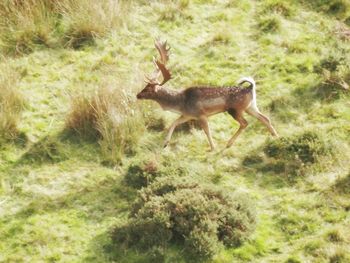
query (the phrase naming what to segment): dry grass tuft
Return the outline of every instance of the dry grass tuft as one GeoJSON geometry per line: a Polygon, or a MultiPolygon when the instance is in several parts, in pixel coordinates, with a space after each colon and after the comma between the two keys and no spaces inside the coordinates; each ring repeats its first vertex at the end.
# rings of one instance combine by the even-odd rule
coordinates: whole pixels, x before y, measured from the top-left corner
{"type": "Polygon", "coordinates": [[[88,139],[97,140],[100,144],[102,153],[107,163],[115,163],[121,160],[122,155],[134,152],[138,139],[144,128],[143,118],[141,112],[137,108],[132,94],[120,89],[113,89],[108,85],[104,86],[100,86],[93,94],[80,94],[72,99],[72,107],[66,122],[66,128],[76,132],[82,137],[88,139]]]}
{"type": "Polygon", "coordinates": [[[58,4],[60,14],[63,16],[63,24],[65,29],[64,38],[66,42],[65,45],[75,48],[79,48],[88,43],[92,43],[95,37],[104,35],[110,30],[117,27],[121,20],[119,19],[121,6],[120,1],[116,0],[93,1],[89,0],[76,1],[70,0],[64,0],[58,4]]]}
{"type": "Polygon", "coordinates": [[[1,49],[7,53],[14,54],[24,54],[29,53],[40,47],[58,47],[62,45],[75,48],[79,48],[86,44],[90,44],[94,42],[95,37],[103,35],[117,27],[122,20],[120,18],[121,10],[125,5],[119,0],[102,0],[98,1],[84,0],[80,1],[66,0],[59,1],[41,0],[34,0],[18,1],[4,1],[0,2],[0,37],[1,49]]]}
{"type": "Polygon", "coordinates": [[[2,66],[0,69],[0,137],[7,139],[15,139],[19,135],[18,124],[24,105],[24,100],[22,95],[17,88],[19,76],[17,74],[14,70],[6,66],[2,66]]]}

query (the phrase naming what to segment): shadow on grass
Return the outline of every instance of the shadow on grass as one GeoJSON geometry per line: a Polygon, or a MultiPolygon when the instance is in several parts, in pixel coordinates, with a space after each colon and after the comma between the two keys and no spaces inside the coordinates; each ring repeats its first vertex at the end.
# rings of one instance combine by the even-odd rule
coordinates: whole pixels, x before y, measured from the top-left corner
{"type": "Polygon", "coordinates": [[[99,146],[97,142],[89,141],[81,139],[80,137],[72,133],[64,131],[58,134],[46,136],[42,138],[37,142],[29,146],[28,150],[15,162],[14,167],[27,164],[34,165],[38,165],[38,166],[49,163],[57,163],[73,158],[80,160],[94,161],[98,161],[99,151],[99,146]]]}
{"type": "Polygon", "coordinates": [[[197,263],[212,262],[209,260],[202,260],[190,257],[184,254],[180,246],[172,245],[167,248],[161,248],[157,247],[152,249],[145,250],[134,248],[127,248],[121,245],[114,244],[110,235],[109,230],[94,237],[91,241],[88,249],[89,253],[83,260],[85,262],[107,262],[130,263],[158,263],[171,262],[186,263],[184,262],[193,263],[197,263]]]}
{"type": "Polygon", "coordinates": [[[129,249],[117,246],[113,244],[112,240],[108,231],[105,232],[94,237],[91,241],[89,245],[88,254],[83,260],[85,262],[107,262],[130,263],[158,263],[164,262],[160,257],[158,258],[149,253],[137,251],[136,249],[129,249]]]}

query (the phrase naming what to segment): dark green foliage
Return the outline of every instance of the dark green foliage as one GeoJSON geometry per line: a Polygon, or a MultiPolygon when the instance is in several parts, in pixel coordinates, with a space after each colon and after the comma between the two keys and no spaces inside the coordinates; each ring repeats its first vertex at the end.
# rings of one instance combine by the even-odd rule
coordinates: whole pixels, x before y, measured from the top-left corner
{"type": "Polygon", "coordinates": [[[157,170],[159,169],[157,164],[155,161],[149,160],[151,161],[147,161],[135,162],[129,166],[127,171],[125,175],[125,181],[128,185],[136,188],[140,188],[148,185],[150,181],[151,181],[157,176],[158,176],[159,171],[157,170]]]}
{"type": "Polygon", "coordinates": [[[280,174],[285,174],[289,176],[303,174],[304,169],[319,162],[322,157],[331,156],[333,155],[332,144],[324,139],[318,132],[308,131],[303,133],[288,137],[283,137],[266,142],[262,149],[265,156],[257,155],[252,154],[244,159],[243,164],[248,166],[252,166],[265,172],[272,172],[280,174]]]}
{"type": "Polygon", "coordinates": [[[125,182],[130,186],[136,188],[140,188],[146,186],[155,180],[156,178],[161,177],[170,176],[179,177],[188,175],[188,170],[184,167],[177,165],[173,164],[174,162],[170,161],[166,161],[159,163],[155,160],[150,158],[146,158],[141,160],[137,160],[130,164],[127,171],[125,175],[125,182]]]}
{"type": "Polygon", "coordinates": [[[259,18],[258,27],[260,31],[268,33],[268,32],[273,33],[279,31],[281,27],[281,22],[278,16],[276,15],[268,15],[270,16],[266,16],[259,18]]]}
{"type": "Polygon", "coordinates": [[[349,26],[350,26],[350,16],[348,17],[344,20],[344,22],[345,24],[349,26]]]}
{"type": "Polygon", "coordinates": [[[348,173],[348,175],[340,179],[338,179],[332,188],[332,190],[345,194],[350,194],[350,173],[348,173]]]}
{"type": "Polygon", "coordinates": [[[327,11],[330,13],[337,14],[343,14],[347,13],[347,9],[348,10],[350,6],[348,1],[342,0],[333,0],[329,6],[327,11]]]}
{"type": "Polygon", "coordinates": [[[166,247],[171,243],[181,244],[185,247],[186,253],[198,258],[211,258],[223,244],[229,247],[237,246],[247,239],[254,230],[256,222],[254,208],[247,196],[238,193],[230,194],[223,193],[222,189],[202,185],[187,177],[168,176],[158,178],[150,185],[139,192],[139,196],[133,206],[129,222],[125,226],[115,228],[112,235],[115,242],[130,246],[136,246],[141,248],[166,247]]]}
{"type": "Polygon", "coordinates": [[[291,138],[281,138],[277,140],[272,141],[266,145],[263,149],[264,153],[269,157],[282,160],[285,159],[296,159],[300,160],[303,164],[311,163],[315,163],[318,156],[327,155],[329,154],[331,150],[316,132],[309,131],[293,137],[291,138]]]}
{"type": "Polygon", "coordinates": [[[347,14],[350,9],[350,5],[349,1],[345,0],[319,0],[307,1],[305,0],[301,2],[305,2],[308,5],[314,10],[326,13],[326,14],[333,15],[338,18],[342,18],[343,16],[347,14]]]}
{"type": "Polygon", "coordinates": [[[321,59],[319,64],[315,66],[314,71],[318,73],[321,73],[323,69],[327,70],[331,72],[332,72],[336,71],[337,67],[342,64],[343,60],[344,62],[344,58],[343,54],[339,53],[332,53],[321,59]]]}

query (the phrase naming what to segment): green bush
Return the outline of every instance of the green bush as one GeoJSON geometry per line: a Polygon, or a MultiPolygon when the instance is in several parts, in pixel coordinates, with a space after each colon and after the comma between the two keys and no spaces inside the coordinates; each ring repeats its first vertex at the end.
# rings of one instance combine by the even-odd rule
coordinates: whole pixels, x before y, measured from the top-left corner
{"type": "Polygon", "coordinates": [[[247,239],[254,230],[256,222],[254,208],[247,196],[239,193],[227,194],[220,189],[202,185],[187,177],[168,176],[158,178],[151,184],[139,192],[139,197],[134,203],[129,222],[123,226],[115,228],[112,233],[114,241],[128,246],[135,246],[147,249],[157,246],[166,247],[171,243],[181,244],[185,249],[187,254],[197,257],[209,258],[213,256],[222,245],[230,247],[237,246],[247,239]]]}
{"type": "MultiPolygon", "coordinates": [[[[333,145],[322,137],[319,133],[311,131],[308,131],[288,137],[283,137],[266,142],[262,147],[263,155],[259,154],[253,154],[247,157],[243,161],[244,165],[256,167],[257,169],[268,172],[274,172],[278,174],[285,174],[288,176],[300,175],[304,174],[305,169],[315,164],[319,164],[321,166],[326,164],[321,159],[325,157],[334,157],[335,153],[333,150],[333,145]]],[[[329,158],[328,162],[335,160],[333,158],[329,158]]]]}
{"type": "Polygon", "coordinates": [[[291,138],[281,138],[277,140],[272,141],[266,145],[263,149],[264,153],[269,157],[283,160],[284,159],[297,159],[304,163],[315,163],[318,157],[324,155],[328,155],[331,151],[330,147],[321,139],[320,135],[315,132],[308,131],[298,135],[291,138]]]}
{"type": "Polygon", "coordinates": [[[157,175],[158,177],[158,165],[155,161],[151,160],[147,161],[141,161],[135,162],[129,166],[125,175],[125,180],[128,185],[136,188],[140,188],[148,185],[150,181],[152,181],[157,175]]]}
{"type": "Polygon", "coordinates": [[[145,159],[137,160],[133,161],[129,166],[125,175],[125,182],[130,186],[135,188],[139,188],[147,186],[157,178],[159,177],[172,176],[179,177],[188,175],[188,170],[184,167],[174,164],[177,162],[168,161],[164,161],[160,163],[155,160],[151,158],[143,158],[145,159]]]}

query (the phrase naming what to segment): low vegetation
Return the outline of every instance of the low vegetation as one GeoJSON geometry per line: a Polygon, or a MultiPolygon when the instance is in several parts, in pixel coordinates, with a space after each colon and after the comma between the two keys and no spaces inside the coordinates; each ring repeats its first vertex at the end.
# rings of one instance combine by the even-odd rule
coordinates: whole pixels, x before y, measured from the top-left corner
{"type": "Polygon", "coordinates": [[[24,108],[24,99],[22,93],[18,89],[19,76],[17,72],[13,69],[6,65],[3,65],[0,69],[0,139],[16,139],[20,135],[20,131],[18,125],[20,121],[21,115],[24,108]]]}
{"type": "Polygon", "coordinates": [[[143,130],[144,124],[141,113],[135,103],[135,98],[131,97],[132,94],[127,94],[127,92],[121,92],[116,88],[112,88],[108,86],[101,86],[94,90],[89,94],[83,93],[77,95],[72,98],[71,109],[66,121],[66,129],[75,132],[82,138],[98,141],[101,147],[101,150],[107,163],[112,163],[119,162],[123,155],[132,153],[135,151],[138,140],[143,130]]]}
{"type": "Polygon", "coordinates": [[[245,165],[253,167],[262,171],[285,175],[287,178],[292,179],[296,176],[306,175],[311,172],[310,167],[320,171],[328,169],[337,162],[339,155],[339,149],[335,150],[335,146],[330,141],[323,138],[321,134],[313,131],[307,131],[300,134],[296,134],[289,137],[284,137],[271,141],[267,141],[258,152],[256,155],[247,156],[243,163],[245,165]]]}
{"type": "Polygon", "coordinates": [[[41,48],[52,48],[62,46],[70,47],[78,49],[85,45],[94,43],[95,38],[104,35],[112,29],[121,24],[120,14],[126,5],[118,1],[105,0],[94,2],[87,0],[77,2],[69,0],[58,1],[40,0],[30,0],[28,1],[2,1],[0,4],[0,28],[1,50],[6,53],[15,54],[26,54],[41,48]]]}
{"type": "Polygon", "coordinates": [[[141,189],[137,200],[133,206],[131,217],[126,225],[113,229],[113,238],[118,246],[122,243],[128,247],[134,246],[146,249],[157,247],[166,248],[171,243],[180,244],[185,247],[186,253],[196,258],[209,258],[215,255],[222,244],[229,247],[234,247],[239,245],[249,237],[255,228],[256,219],[255,210],[249,199],[242,193],[236,193],[230,194],[222,193],[221,189],[216,189],[211,186],[204,186],[190,179],[175,175],[163,177],[156,180],[146,188],[141,189]]]}

